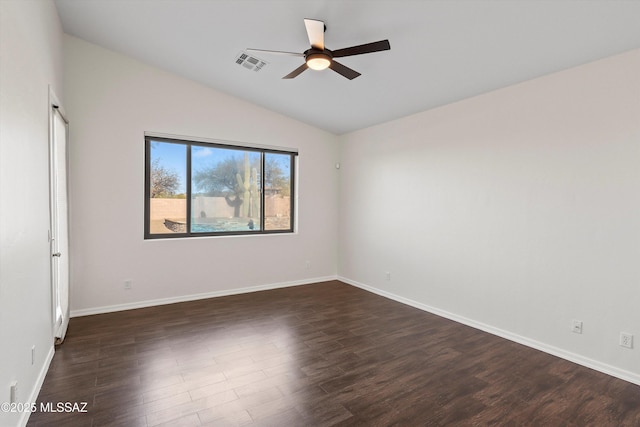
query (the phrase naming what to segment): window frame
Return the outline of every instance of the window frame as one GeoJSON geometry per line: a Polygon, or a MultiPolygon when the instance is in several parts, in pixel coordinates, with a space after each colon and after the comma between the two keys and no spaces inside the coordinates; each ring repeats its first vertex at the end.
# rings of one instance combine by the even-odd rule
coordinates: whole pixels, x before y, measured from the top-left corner
{"type": "Polygon", "coordinates": [[[155,134],[145,132],[144,143],[144,235],[144,240],[184,238],[281,234],[288,234],[295,233],[296,217],[295,202],[297,173],[296,168],[296,158],[299,152],[294,149],[240,143],[229,141],[155,134]],[[260,230],[248,230],[197,232],[191,232],[192,212],[192,166],[191,151],[192,146],[219,148],[243,151],[250,151],[260,153],[260,162],[261,166],[260,177],[260,230]],[[176,144],[186,146],[185,173],[186,232],[151,233],[151,162],[151,150],[152,142],[159,142],[176,144]],[[289,208],[290,216],[289,229],[265,230],[265,172],[265,154],[285,154],[290,156],[290,204],[289,208]]]}

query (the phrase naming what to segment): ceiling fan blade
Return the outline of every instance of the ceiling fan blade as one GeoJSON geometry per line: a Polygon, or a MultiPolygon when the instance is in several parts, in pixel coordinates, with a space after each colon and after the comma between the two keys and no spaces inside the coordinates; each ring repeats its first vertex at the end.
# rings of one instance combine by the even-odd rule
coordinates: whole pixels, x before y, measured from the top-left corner
{"type": "Polygon", "coordinates": [[[313,48],[321,50],[324,50],[324,37],[325,25],[323,21],[316,20],[310,19],[304,19],[304,21],[310,43],[313,48]]]}
{"type": "Polygon", "coordinates": [[[291,52],[285,51],[280,51],[268,50],[251,48],[247,48],[246,51],[252,52],[256,52],[272,54],[278,54],[296,56],[302,57],[305,55],[302,53],[291,52]]]}
{"type": "Polygon", "coordinates": [[[282,78],[284,79],[290,79],[294,78],[300,74],[308,68],[308,67],[306,63],[304,63],[299,67],[297,68],[293,71],[287,75],[282,78]]]}
{"type": "Polygon", "coordinates": [[[330,68],[348,79],[351,80],[361,75],[360,73],[335,61],[334,60],[330,62],[329,68],[330,68]]]}
{"type": "Polygon", "coordinates": [[[363,54],[370,53],[387,50],[390,50],[390,44],[388,40],[379,41],[356,46],[340,49],[333,51],[332,52],[333,57],[343,57],[363,54]]]}

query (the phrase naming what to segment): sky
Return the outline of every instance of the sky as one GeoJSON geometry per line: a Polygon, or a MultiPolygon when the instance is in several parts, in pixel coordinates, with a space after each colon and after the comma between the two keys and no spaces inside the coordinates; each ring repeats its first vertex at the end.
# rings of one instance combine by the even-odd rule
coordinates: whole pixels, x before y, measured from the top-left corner
{"type": "MultiPolygon", "coordinates": [[[[151,148],[151,162],[160,159],[159,163],[170,171],[177,173],[180,180],[180,185],[176,193],[186,193],[186,154],[187,146],[181,143],[176,143],[153,141],[151,148]]],[[[209,166],[227,158],[235,151],[239,157],[245,151],[241,149],[237,149],[222,148],[214,146],[194,146],[192,153],[192,165],[194,173],[201,167],[205,166],[209,166]]],[[[274,155],[278,160],[282,169],[285,173],[289,171],[289,155],[274,155]]]]}
{"type": "Polygon", "coordinates": [[[178,174],[180,181],[180,186],[176,193],[186,193],[186,146],[181,144],[168,143],[164,142],[157,142],[153,141],[151,148],[151,162],[160,159],[160,164],[173,172],[178,174]]]}

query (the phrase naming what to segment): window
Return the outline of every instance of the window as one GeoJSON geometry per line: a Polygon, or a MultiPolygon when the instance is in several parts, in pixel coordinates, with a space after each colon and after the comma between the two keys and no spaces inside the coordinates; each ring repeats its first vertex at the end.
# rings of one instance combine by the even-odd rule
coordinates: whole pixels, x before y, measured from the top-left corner
{"type": "Polygon", "coordinates": [[[296,152],[273,149],[233,145],[222,142],[193,141],[164,137],[145,136],[145,239],[159,238],[278,233],[293,232],[294,208],[294,172],[296,152]]]}

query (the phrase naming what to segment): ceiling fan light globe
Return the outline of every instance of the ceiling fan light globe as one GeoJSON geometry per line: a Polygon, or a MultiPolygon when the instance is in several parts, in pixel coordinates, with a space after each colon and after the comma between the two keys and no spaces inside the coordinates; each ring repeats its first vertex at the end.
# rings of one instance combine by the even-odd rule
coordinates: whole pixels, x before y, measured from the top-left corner
{"type": "Polygon", "coordinates": [[[314,70],[324,70],[330,66],[330,59],[324,55],[319,54],[317,55],[309,55],[306,60],[307,66],[314,70]]]}

